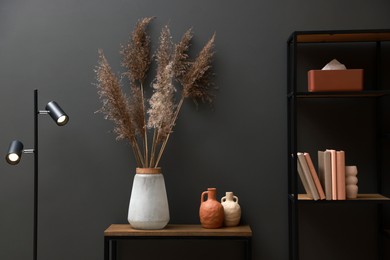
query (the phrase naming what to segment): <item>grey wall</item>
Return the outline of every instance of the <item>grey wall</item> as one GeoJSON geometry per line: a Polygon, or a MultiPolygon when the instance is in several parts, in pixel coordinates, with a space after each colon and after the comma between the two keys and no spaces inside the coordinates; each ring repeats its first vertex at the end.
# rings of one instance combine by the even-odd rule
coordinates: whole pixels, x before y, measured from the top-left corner
{"type": "MultiPolygon", "coordinates": [[[[82,1],[36,0],[2,0],[0,4],[0,147],[4,155],[10,140],[19,139],[29,146],[33,146],[33,89],[39,88],[40,108],[53,99],[60,103],[72,118],[67,126],[58,129],[47,117],[40,117],[39,228],[39,259],[74,260],[103,259],[103,231],[112,223],[126,223],[128,202],[135,165],[129,145],[115,141],[111,122],[104,120],[102,114],[93,114],[100,106],[95,87],[91,83],[95,82],[93,69],[97,62],[97,49],[102,47],[115,71],[120,71],[118,45],[127,41],[128,35],[138,19],[145,16],[158,16],[150,28],[154,40],[163,24],[169,23],[173,36],[176,41],[187,28],[193,27],[195,34],[193,49],[198,51],[213,32],[217,32],[215,65],[219,90],[213,111],[202,105],[197,112],[192,102],[187,102],[180,116],[162,162],[168,192],[172,223],[198,223],[199,194],[208,187],[217,186],[220,198],[225,191],[234,191],[240,198],[244,223],[250,224],[253,230],[253,259],[288,260],[286,181],[286,39],[295,30],[356,29],[390,28],[389,4],[388,0],[376,1],[308,1],[214,1],[86,0],[82,1]]],[[[0,259],[30,259],[32,252],[32,179],[33,157],[26,155],[16,168],[0,162],[0,259]]],[[[227,252],[225,244],[162,244],[154,241],[148,248],[142,245],[131,246],[131,251],[122,248],[123,254],[140,259],[143,251],[148,251],[148,257],[168,258],[168,252],[177,251],[185,255],[192,251],[199,252],[199,245],[220,258],[236,259],[242,250],[241,245],[229,244],[227,252]]],[[[194,259],[201,258],[203,254],[193,254],[194,259]]]]}

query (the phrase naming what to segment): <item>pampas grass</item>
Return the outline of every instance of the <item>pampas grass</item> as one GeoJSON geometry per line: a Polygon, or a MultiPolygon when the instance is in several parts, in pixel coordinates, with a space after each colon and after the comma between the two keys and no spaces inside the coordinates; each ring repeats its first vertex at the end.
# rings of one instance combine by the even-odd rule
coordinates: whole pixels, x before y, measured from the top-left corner
{"type": "Polygon", "coordinates": [[[96,70],[98,94],[103,103],[102,108],[97,111],[105,114],[105,118],[114,122],[114,131],[117,135],[117,140],[126,139],[130,142],[138,165],[142,165],[143,162],[139,147],[136,141],[136,132],[131,114],[132,105],[126,96],[122,91],[118,78],[114,75],[102,50],[99,50],[99,55],[98,66],[96,70]]]}
{"type": "Polygon", "coordinates": [[[214,54],[215,33],[209,40],[193,61],[188,54],[193,36],[192,28],[185,32],[178,44],[173,44],[168,25],[163,27],[160,34],[158,47],[154,57],[157,66],[155,78],[151,83],[153,93],[149,99],[145,99],[145,82],[152,62],[151,53],[151,40],[146,28],[155,17],[141,18],[130,36],[129,43],[121,46],[122,66],[125,70],[119,77],[114,74],[102,50],[99,50],[98,65],[96,71],[98,94],[103,106],[98,112],[103,113],[106,119],[113,121],[114,125],[114,132],[117,136],[117,140],[127,139],[131,145],[138,167],[144,167],[156,168],[160,162],[168,141],[185,99],[189,98],[197,102],[211,103],[214,98],[215,87],[211,80],[212,74],[212,62],[214,54]],[[120,79],[126,77],[130,84],[129,97],[123,92],[120,79]],[[148,128],[153,132],[152,143],[148,144],[148,128]]]}

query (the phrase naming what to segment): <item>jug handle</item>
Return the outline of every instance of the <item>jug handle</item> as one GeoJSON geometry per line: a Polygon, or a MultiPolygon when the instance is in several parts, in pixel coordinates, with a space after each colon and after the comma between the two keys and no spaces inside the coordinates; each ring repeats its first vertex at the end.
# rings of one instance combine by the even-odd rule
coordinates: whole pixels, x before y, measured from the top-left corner
{"type": "Polygon", "coordinates": [[[202,191],[201,198],[201,203],[204,202],[204,197],[207,193],[208,195],[208,191],[204,191],[203,193],[202,191]]]}
{"type": "Polygon", "coordinates": [[[233,195],[233,199],[235,199],[235,203],[238,203],[238,197],[234,196],[233,195]]]}
{"type": "Polygon", "coordinates": [[[221,198],[221,203],[226,201],[226,196],[225,196],[221,198]]]}

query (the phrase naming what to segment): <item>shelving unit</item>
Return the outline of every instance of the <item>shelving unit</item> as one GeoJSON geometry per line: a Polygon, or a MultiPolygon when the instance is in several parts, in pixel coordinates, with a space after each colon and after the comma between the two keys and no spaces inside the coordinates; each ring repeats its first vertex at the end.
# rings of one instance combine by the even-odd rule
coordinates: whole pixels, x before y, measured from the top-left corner
{"type": "MultiPolygon", "coordinates": [[[[327,205],[331,204],[342,205],[361,204],[363,208],[366,204],[376,204],[378,219],[378,259],[383,259],[383,242],[385,235],[390,236],[390,227],[385,231],[383,222],[383,205],[390,205],[389,193],[383,194],[383,150],[382,142],[389,135],[390,129],[381,129],[385,118],[383,108],[385,104],[390,104],[390,85],[385,87],[383,83],[383,74],[381,66],[383,66],[382,43],[390,41],[390,30],[353,30],[351,31],[297,31],[292,33],[287,42],[288,68],[288,86],[287,90],[288,114],[288,201],[289,223],[289,252],[290,260],[300,260],[299,241],[299,216],[298,211],[299,205],[327,205]],[[299,132],[301,128],[299,117],[304,109],[310,106],[316,106],[317,111],[321,111],[321,107],[328,102],[339,102],[335,105],[343,104],[343,108],[351,104],[364,106],[368,104],[374,107],[369,110],[375,112],[369,117],[375,137],[366,138],[374,153],[372,161],[368,162],[370,169],[374,169],[375,177],[369,176],[375,180],[375,184],[371,185],[367,193],[365,189],[363,194],[359,194],[357,199],[349,200],[330,200],[314,201],[307,196],[301,186],[297,169],[297,160],[295,155],[299,152],[303,152],[307,146],[302,145],[303,139],[299,132]],[[299,48],[307,46],[314,53],[313,48],[319,55],[324,48],[331,53],[340,45],[345,49],[353,51],[356,45],[360,48],[354,59],[358,59],[360,55],[364,56],[362,50],[366,48],[369,55],[373,54],[369,64],[363,64],[370,68],[363,67],[365,75],[364,90],[356,92],[307,92],[307,84],[306,69],[319,69],[309,64],[303,68],[300,60],[302,53],[299,48]],[[305,102],[310,104],[299,107],[305,102]]],[[[312,158],[317,156],[314,151],[325,149],[316,145],[316,140],[312,140],[312,158]]],[[[308,133],[305,137],[314,139],[317,133],[308,133]]],[[[335,57],[329,56],[324,65],[335,57]]],[[[305,57],[305,62],[310,63],[310,57],[305,57]]],[[[333,143],[329,143],[326,148],[332,148],[333,143]]],[[[319,131],[326,131],[326,128],[320,128],[319,131]]],[[[349,131],[341,127],[341,131],[349,131]]],[[[326,141],[320,140],[323,145],[326,141]]],[[[358,61],[362,64],[366,61],[358,61]]],[[[351,110],[351,116],[355,116],[351,110]]],[[[350,155],[346,150],[346,156],[350,155]]],[[[305,118],[308,123],[310,119],[305,118]]],[[[362,136],[362,141],[366,137],[362,136]]],[[[318,121],[314,120],[313,124],[318,121]]]]}

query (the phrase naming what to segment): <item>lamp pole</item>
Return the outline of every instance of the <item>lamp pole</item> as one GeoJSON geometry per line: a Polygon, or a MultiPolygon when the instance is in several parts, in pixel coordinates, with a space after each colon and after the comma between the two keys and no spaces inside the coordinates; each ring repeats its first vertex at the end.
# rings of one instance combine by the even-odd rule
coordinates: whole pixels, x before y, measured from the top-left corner
{"type": "Polygon", "coordinates": [[[59,126],[63,126],[68,122],[69,118],[68,116],[55,101],[49,102],[46,106],[46,110],[38,110],[38,91],[36,88],[34,91],[34,149],[23,149],[24,147],[23,143],[18,140],[13,140],[10,145],[8,152],[6,156],[6,160],[9,164],[14,165],[18,164],[20,160],[23,153],[34,153],[34,181],[33,194],[34,192],[33,213],[33,260],[37,260],[38,246],[38,161],[38,120],[38,115],[43,114],[50,115],[55,122],[59,126]]]}
{"type": "Polygon", "coordinates": [[[38,91],[36,88],[34,91],[34,215],[33,220],[34,218],[33,239],[33,260],[37,260],[37,252],[38,230],[38,117],[39,113],[38,106],[38,91]]]}

